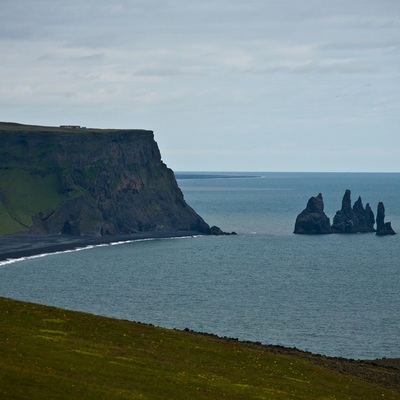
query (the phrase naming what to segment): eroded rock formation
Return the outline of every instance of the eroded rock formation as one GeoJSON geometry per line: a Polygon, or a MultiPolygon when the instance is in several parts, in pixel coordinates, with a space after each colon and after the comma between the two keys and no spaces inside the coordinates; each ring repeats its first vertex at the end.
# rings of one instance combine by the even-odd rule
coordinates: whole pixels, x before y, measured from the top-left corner
{"type": "Polygon", "coordinates": [[[347,188],[342,200],[342,208],[336,214],[333,219],[332,228],[333,232],[342,233],[374,232],[375,232],[374,226],[375,220],[375,216],[367,202],[365,209],[360,196],[351,208],[351,191],[347,188]]]}
{"type": "Polygon", "coordinates": [[[397,233],[392,229],[391,222],[386,222],[386,224],[384,220],[385,218],[385,208],[383,202],[378,202],[377,213],[376,223],[377,223],[376,235],[381,236],[390,235],[394,235],[397,233]]]}
{"type": "Polygon", "coordinates": [[[330,220],[327,216],[324,211],[324,205],[323,198],[321,192],[318,195],[309,199],[306,207],[297,217],[295,224],[294,233],[299,234],[327,234],[332,233],[330,224],[330,220]]]}
{"type": "Polygon", "coordinates": [[[298,215],[295,224],[294,234],[316,234],[339,233],[355,233],[376,232],[377,235],[392,235],[396,234],[392,228],[390,222],[384,223],[385,213],[385,209],[382,201],[378,205],[376,223],[378,227],[374,230],[375,216],[368,202],[364,208],[361,197],[358,197],[352,208],[351,203],[351,191],[347,189],[343,197],[341,210],[337,211],[336,215],[334,216],[332,226],[330,224],[329,219],[324,212],[324,205],[321,193],[318,196],[310,198],[305,209],[298,215]]]}

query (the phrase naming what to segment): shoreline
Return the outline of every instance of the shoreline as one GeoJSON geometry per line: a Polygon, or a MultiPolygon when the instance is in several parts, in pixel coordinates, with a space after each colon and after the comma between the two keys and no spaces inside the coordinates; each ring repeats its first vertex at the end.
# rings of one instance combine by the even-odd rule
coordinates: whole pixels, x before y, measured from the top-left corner
{"type": "Polygon", "coordinates": [[[53,235],[40,236],[26,235],[20,235],[0,236],[0,262],[2,262],[35,256],[85,248],[91,246],[104,245],[120,242],[126,242],[138,240],[176,238],[197,236],[205,234],[194,231],[159,231],[161,232],[154,231],[150,232],[143,232],[123,235],[91,236],[53,235]]]}
{"type": "MultiPolygon", "coordinates": [[[[8,261],[16,261],[30,257],[44,255],[52,254],[65,251],[83,249],[91,246],[106,245],[113,243],[124,243],[143,240],[169,239],[199,236],[204,236],[204,234],[196,231],[153,231],[122,235],[94,236],[50,235],[43,236],[23,235],[0,236],[0,263],[8,261]]],[[[354,359],[317,354],[294,347],[286,347],[280,345],[249,341],[230,337],[220,337],[210,332],[204,332],[194,331],[188,328],[182,329],[177,329],[173,328],[172,330],[183,331],[196,335],[212,337],[228,341],[234,341],[252,346],[262,349],[267,349],[273,352],[287,354],[296,354],[305,358],[315,358],[324,364],[334,365],[339,364],[343,367],[343,362],[347,365],[354,363],[363,363],[379,365],[389,368],[400,369],[400,358],[392,357],[387,357],[372,359],[354,359]]],[[[151,326],[155,325],[143,323],[138,321],[130,321],[151,326]]],[[[22,301],[16,299],[9,300],[22,301]]]]}

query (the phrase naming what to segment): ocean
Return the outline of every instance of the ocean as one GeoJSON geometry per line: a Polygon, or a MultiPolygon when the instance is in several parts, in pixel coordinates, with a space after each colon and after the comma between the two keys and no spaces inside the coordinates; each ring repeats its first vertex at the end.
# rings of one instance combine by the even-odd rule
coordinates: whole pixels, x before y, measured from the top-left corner
{"type": "Polygon", "coordinates": [[[326,213],[332,221],[335,212],[340,209],[343,195],[346,189],[352,190],[352,203],[361,195],[364,206],[368,201],[376,215],[377,202],[384,201],[387,221],[391,221],[393,229],[400,234],[400,173],[177,173],[178,183],[188,203],[211,225],[216,225],[228,232],[235,231],[237,236],[201,236],[184,238],[145,240],[121,244],[104,245],[88,249],[27,259],[0,265],[0,296],[147,323],[168,328],[190,329],[239,339],[286,346],[325,355],[357,359],[400,357],[400,235],[379,237],[372,233],[344,235],[294,235],[293,230],[296,216],[304,209],[309,198],[322,192],[326,213]]]}

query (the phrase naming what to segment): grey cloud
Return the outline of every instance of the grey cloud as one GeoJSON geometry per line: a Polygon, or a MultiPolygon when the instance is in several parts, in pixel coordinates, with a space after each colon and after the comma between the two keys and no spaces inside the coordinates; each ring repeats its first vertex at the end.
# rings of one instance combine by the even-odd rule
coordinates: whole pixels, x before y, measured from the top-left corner
{"type": "Polygon", "coordinates": [[[133,69],[133,74],[137,76],[161,77],[168,76],[177,76],[182,74],[182,70],[178,67],[174,66],[172,66],[152,65],[154,66],[144,66],[136,68],[133,69]]]}
{"type": "Polygon", "coordinates": [[[256,74],[296,74],[371,74],[379,71],[378,67],[356,60],[310,60],[308,61],[294,62],[272,63],[268,65],[252,68],[245,72],[256,74]]]}
{"type": "Polygon", "coordinates": [[[55,54],[54,52],[52,53],[47,53],[43,54],[38,57],[37,58],[38,61],[58,61],[65,62],[66,60],[75,61],[98,61],[105,60],[107,56],[103,53],[88,53],[81,55],[73,55],[59,54],[61,53],[55,54]]]}
{"type": "MultiPolygon", "coordinates": [[[[0,50],[5,56],[0,66],[0,101],[3,119],[32,123],[56,123],[72,115],[87,125],[132,127],[139,126],[157,130],[158,139],[170,148],[189,147],[193,136],[198,140],[198,153],[202,153],[213,140],[226,143],[226,138],[218,127],[230,126],[232,137],[237,133],[238,155],[245,146],[240,139],[251,124],[259,140],[258,147],[266,147],[273,153],[279,150],[279,143],[284,134],[288,142],[300,137],[296,151],[305,155],[310,150],[300,147],[322,131],[333,137],[338,125],[352,147],[357,145],[352,139],[354,132],[373,139],[378,131],[392,139],[398,132],[398,117],[396,111],[400,96],[399,90],[394,83],[399,81],[400,0],[329,1],[313,0],[247,0],[85,0],[56,1],[52,0],[3,0],[0,16],[0,50]],[[264,138],[265,131],[276,132],[276,144],[264,138]],[[377,103],[380,98],[387,99],[385,103],[377,103]],[[365,83],[372,83],[366,91],[365,83]],[[342,95],[339,102],[336,95],[342,95]]],[[[193,161],[182,152],[174,162],[190,169],[193,161]]],[[[255,168],[251,155],[254,149],[249,149],[249,157],[243,155],[243,163],[255,168]]],[[[399,139],[393,138],[390,147],[399,148],[399,139]]],[[[210,159],[209,168],[215,168],[210,159]]]]}
{"type": "Polygon", "coordinates": [[[388,37],[389,38],[369,39],[358,39],[358,40],[350,38],[348,40],[328,43],[321,46],[320,47],[321,50],[343,50],[366,51],[375,50],[400,49],[400,38],[388,37]]]}
{"type": "Polygon", "coordinates": [[[106,57],[104,53],[91,53],[93,54],[89,54],[81,56],[72,57],[72,59],[80,61],[100,61],[105,59],[106,57]]]}

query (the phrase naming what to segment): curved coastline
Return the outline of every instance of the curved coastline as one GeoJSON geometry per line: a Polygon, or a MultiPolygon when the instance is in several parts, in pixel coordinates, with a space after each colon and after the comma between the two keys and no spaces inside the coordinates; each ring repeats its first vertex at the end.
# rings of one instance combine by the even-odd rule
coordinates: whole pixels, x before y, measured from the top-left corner
{"type": "MultiPolygon", "coordinates": [[[[16,262],[31,257],[39,257],[57,253],[82,250],[100,246],[116,245],[138,241],[149,240],[183,238],[188,238],[203,235],[195,231],[181,231],[179,232],[143,232],[127,235],[114,235],[99,237],[95,237],[83,236],[77,237],[66,235],[55,235],[43,236],[21,235],[6,236],[0,237],[0,266],[10,262],[16,262]]],[[[293,348],[269,344],[263,344],[259,342],[243,341],[236,338],[222,337],[223,340],[239,342],[262,349],[268,349],[271,351],[286,354],[294,354],[302,358],[311,358],[326,366],[343,371],[348,370],[357,375],[359,369],[353,367],[363,364],[368,364],[372,367],[377,365],[397,371],[400,369],[400,358],[388,358],[368,360],[358,360],[326,356],[322,354],[316,354],[293,347],[293,348]]],[[[183,330],[197,335],[202,335],[219,338],[216,334],[205,332],[197,332],[187,328],[183,330]]],[[[399,385],[398,380],[395,381],[396,388],[399,385]]]]}
{"type": "MultiPolygon", "coordinates": [[[[26,235],[20,235],[0,236],[0,266],[6,264],[33,257],[39,257],[63,252],[83,250],[99,246],[116,245],[138,241],[163,239],[188,238],[203,235],[196,231],[179,231],[175,232],[167,231],[154,231],[152,232],[142,232],[126,235],[92,236],[50,235],[42,236],[26,235]]],[[[398,370],[400,358],[389,358],[369,360],[354,360],[338,357],[331,357],[320,354],[314,354],[295,348],[288,348],[279,345],[263,344],[259,342],[243,341],[245,343],[266,348],[275,348],[281,351],[293,351],[305,355],[312,355],[322,360],[332,360],[349,362],[356,361],[363,361],[376,362],[386,366],[394,364],[398,370]]],[[[195,334],[216,337],[213,333],[193,331],[189,329],[184,330],[195,334]]],[[[235,338],[223,337],[222,339],[233,341],[241,341],[235,338]]]]}
{"type": "Polygon", "coordinates": [[[15,261],[31,257],[89,248],[96,246],[126,243],[135,241],[174,238],[191,237],[201,235],[201,233],[194,231],[155,231],[151,232],[143,232],[126,235],[92,236],[49,235],[44,236],[22,235],[18,235],[4,236],[0,237],[0,263],[4,263],[8,261],[15,261]]]}

